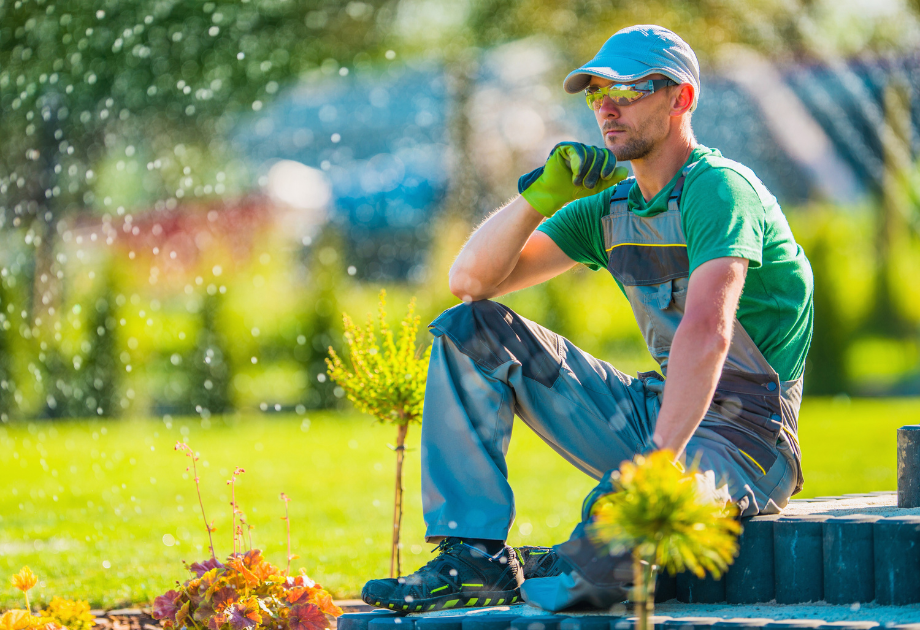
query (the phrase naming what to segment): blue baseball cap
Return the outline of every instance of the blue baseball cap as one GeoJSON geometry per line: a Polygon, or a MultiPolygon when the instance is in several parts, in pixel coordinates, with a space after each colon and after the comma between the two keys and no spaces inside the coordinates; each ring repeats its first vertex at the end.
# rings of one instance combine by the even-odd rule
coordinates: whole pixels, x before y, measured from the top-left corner
{"type": "Polygon", "coordinates": [[[696,55],[688,44],[672,31],[657,25],[636,25],[619,31],[609,38],[592,60],[569,74],[564,81],[564,90],[573,94],[583,90],[589,85],[592,75],[620,82],[629,82],[654,74],[661,74],[679,84],[688,83],[694,87],[694,100],[690,111],[696,108],[700,92],[699,65],[696,55]]]}

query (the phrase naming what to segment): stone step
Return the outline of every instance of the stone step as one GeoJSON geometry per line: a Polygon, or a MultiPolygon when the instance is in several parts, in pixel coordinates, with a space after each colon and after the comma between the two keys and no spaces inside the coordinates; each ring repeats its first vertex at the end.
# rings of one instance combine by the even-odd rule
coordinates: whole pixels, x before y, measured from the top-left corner
{"type": "MultiPolygon", "coordinates": [[[[519,604],[497,610],[483,609],[414,614],[402,617],[390,611],[375,611],[368,613],[347,613],[338,619],[338,630],[366,630],[376,628],[380,630],[549,630],[635,630],[636,616],[577,613],[550,615],[531,607],[519,604]]],[[[658,615],[652,617],[657,630],[873,630],[920,630],[920,623],[899,623],[909,619],[920,620],[920,611],[914,610],[903,616],[892,612],[896,607],[878,607],[873,610],[879,621],[841,617],[841,609],[851,611],[851,607],[819,606],[762,607],[757,613],[777,615],[778,619],[763,616],[743,615],[750,612],[749,607],[739,606],[710,609],[713,614],[724,613],[724,616],[696,616],[689,614],[695,606],[671,603],[665,607],[676,616],[658,615]],[[783,616],[797,612],[811,615],[820,614],[838,620],[830,621],[812,616],[799,618],[787,618],[783,616]]]]}
{"type": "Polygon", "coordinates": [[[874,603],[882,605],[902,605],[920,603],[920,510],[896,508],[896,493],[886,492],[791,502],[782,515],[760,516],[744,520],[744,531],[739,540],[739,554],[725,576],[718,581],[685,575],[677,576],[677,600],[688,603],[717,603],[748,604],[773,601],[784,604],[824,601],[831,604],[874,603]]]}
{"type": "MultiPolygon", "coordinates": [[[[782,514],[745,519],[738,557],[722,580],[698,579],[689,574],[659,576],[656,592],[657,627],[664,630],[799,630],[868,630],[877,626],[902,630],[920,630],[920,508],[898,509],[896,492],[887,491],[808,499],[793,499],[782,514]]],[[[485,609],[448,610],[405,617],[398,625],[395,611],[381,610],[343,615],[338,621],[338,630],[589,630],[631,630],[636,622],[621,604],[613,617],[606,611],[568,611],[556,616],[523,604],[485,609]],[[483,626],[483,617],[500,617],[483,626]],[[375,618],[391,620],[373,623],[375,618]]]]}

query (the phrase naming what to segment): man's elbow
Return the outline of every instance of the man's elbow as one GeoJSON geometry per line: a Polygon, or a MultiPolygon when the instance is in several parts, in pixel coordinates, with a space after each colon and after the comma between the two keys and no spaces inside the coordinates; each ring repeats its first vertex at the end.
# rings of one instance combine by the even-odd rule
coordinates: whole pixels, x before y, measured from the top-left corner
{"type": "Polygon", "coordinates": [[[465,271],[452,269],[449,275],[449,289],[452,294],[463,302],[472,302],[490,297],[484,293],[482,283],[474,277],[465,271]]]}
{"type": "Polygon", "coordinates": [[[698,347],[704,356],[709,356],[715,358],[724,358],[730,349],[733,333],[732,326],[733,322],[724,322],[707,318],[702,318],[697,320],[685,321],[689,333],[698,340],[698,347]]]}
{"type": "Polygon", "coordinates": [[[727,330],[720,330],[713,333],[710,340],[710,346],[713,352],[722,357],[726,356],[728,353],[731,345],[732,335],[731,325],[729,325],[727,330]]]}

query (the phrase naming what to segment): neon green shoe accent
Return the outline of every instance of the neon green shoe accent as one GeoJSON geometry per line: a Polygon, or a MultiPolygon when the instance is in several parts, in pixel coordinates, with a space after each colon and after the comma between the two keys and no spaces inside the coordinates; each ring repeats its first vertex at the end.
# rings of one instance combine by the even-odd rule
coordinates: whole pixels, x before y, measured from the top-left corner
{"type": "Polygon", "coordinates": [[[427,611],[431,611],[435,608],[437,604],[432,604],[428,607],[427,611]]]}
{"type": "Polygon", "coordinates": [[[450,608],[456,605],[460,600],[458,599],[454,599],[448,601],[444,603],[443,608],[450,608]]]}
{"type": "Polygon", "coordinates": [[[394,606],[391,602],[388,606],[388,608],[393,609],[393,605],[394,606]]]}
{"type": "Polygon", "coordinates": [[[492,598],[488,598],[484,601],[483,606],[488,606],[492,600],[490,599],[492,598]]]}
{"type": "Polygon", "coordinates": [[[416,606],[416,612],[421,611],[421,610],[423,606],[420,604],[416,606]]]}
{"type": "Polygon", "coordinates": [[[376,601],[375,604],[375,606],[381,606],[381,602],[380,601],[376,601]]]}
{"type": "Polygon", "coordinates": [[[433,594],[437,592],[445,589],[448,588],[448,585],[446,584],[442,586],[437,588],[430,591],[430,594],[433,594]]]}
{"type": "Polygon", "coordinates": [[[496,603],[496,605],[502,605],[505,600],[504,598],[500,598],[496,603]]]}
{"type": "Polygon", "coordinates": [[[407,605],[403,605],[402,610],[404,610],[404,611],[408,610],[409,606],[407,605]]]}
{"type": "Polygon", "coordinates": [[[518,599],[518,597],[517,596],[513,596],[510,602],[511,603],[515,603],[518,599]]]}
{"type": "Polygon", "coordinates": [[[485,585],[481,584],[474,584],[472,583],[468,584],[464,583],[460,585],[463,587],[479,587],[481,588],[485,585]]]}
{"type": "Polygon", "coordinates": [[[478,600],[478,598],[472,598],[467,602],[466,606],[472,607],[473,605],[474,607],[478,600]]]}

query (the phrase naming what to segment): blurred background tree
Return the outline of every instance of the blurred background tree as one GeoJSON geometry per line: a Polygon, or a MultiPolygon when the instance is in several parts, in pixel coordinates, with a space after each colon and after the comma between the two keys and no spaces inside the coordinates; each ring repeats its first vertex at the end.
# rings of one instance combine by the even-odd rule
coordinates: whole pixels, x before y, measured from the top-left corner
{"type": "MultiPolygon", "coordinates": [[[[516,177],[536,166],[559,140],[598,141],[588,109],[558,87],[566,72],[588,59],[613,31],[633,23],[657,23],[676,30],[696,49],[703,67],[702,101],[693,119],[700,140],[751,166],[779,198],[816,272],[816,333],[805,385],[811,394],[891,394],[920,392],[920,289],[911,278],[920,261],[918,6],[915,0],[840,5],[829,0],[675,2],[373,0],[348,2],[259,0],[237,3],[0,1],[0,271],[4,282],[0,296],[0,417],[168,413],[301,410],[342,404],[343,392],[324,376],[323,349],[340,339],[339,312],[369,309],[381,284],[398,300],[417,292],[423,320],[456,302],[446,289],[446,270],[472,226],[515,192],[516,177]]],[[[626,304],[607,277],[579,270],[503,300],[627,371],[653,368],[626,304]]]]}

